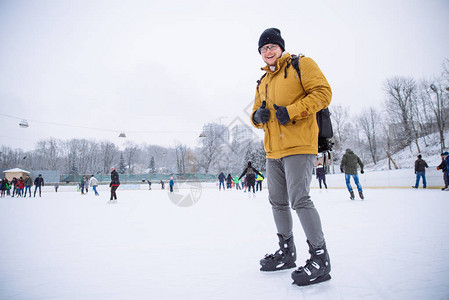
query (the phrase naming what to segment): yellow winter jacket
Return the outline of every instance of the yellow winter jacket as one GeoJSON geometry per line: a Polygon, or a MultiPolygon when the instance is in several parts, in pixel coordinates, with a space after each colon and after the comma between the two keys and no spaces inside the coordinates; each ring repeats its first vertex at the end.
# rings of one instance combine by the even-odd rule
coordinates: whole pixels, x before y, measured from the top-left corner
{"type": "Polygon", "coordinates": [[[316,119],[316,112],[329,106],[332,95],[331,89],[329,84],[316,63],[311,58],[301,57],[299,63],[302,85],[299,80],[297,72],[291,64],[291,56],[287,51],[278,61],[274,72],[267,66],[261,69],[266,71],[266,75],[261,81],[257,89],[251,119],[251,123],[257,128],[265,130],[264,145],[267,158],[276,159],[295,154],[318,154],[318,127],[316,119]],[[270,111],[270,117],[268,122],[264,124],[254,124],[253,115],[266,99],[266,106],[270,111]],[[286,107],[290,118],[287,124],[281,125],[276,118],[273,104],[286,107]]]}

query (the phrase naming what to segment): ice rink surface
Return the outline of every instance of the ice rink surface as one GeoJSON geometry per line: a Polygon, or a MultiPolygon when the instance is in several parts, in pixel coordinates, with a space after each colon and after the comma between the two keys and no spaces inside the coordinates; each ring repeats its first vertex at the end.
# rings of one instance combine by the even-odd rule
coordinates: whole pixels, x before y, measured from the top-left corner
{"type": "MultiPolygon", "coordinates": [[[[258,192],[255,199],[240,191],[219,191],[210,185],[184,186],[171,195],[162,190],[129,190],[118,188],[118,204],[107,204],[109,194],[103,189],[97,198],[91,193],[84,195],[74,191],[44,192],[41,198],[0,198],[0,299],[262,299],[449,299],[449,192],[433,189],[364,189],[365,200],[350,201],[346,189],[311,190],[312,199],[320,214],[332,265],[332,280],[309,287],[293,286],[289,270],[273,273],[259,272],[259,260],[267,253],[272,253],[278,249],[276,232],[266,190],[258,192]],[[179,204],[188,201],[184,207],[179,204]]],[[[297,264],[302,265],[308,257],[307,246],[300,224],[294,214],[294,230],[298,259],[297,264]]]]}

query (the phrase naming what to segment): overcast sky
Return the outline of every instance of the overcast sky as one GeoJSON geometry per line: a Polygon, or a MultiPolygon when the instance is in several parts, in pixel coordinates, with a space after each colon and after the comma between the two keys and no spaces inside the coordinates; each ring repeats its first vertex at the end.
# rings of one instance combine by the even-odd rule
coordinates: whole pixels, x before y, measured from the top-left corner
{"type": "Polygon", "coordinates": [[[397,1],[391,0],[369,1],[236,1],[232,0],[186,1],[91,0],[83,1],[34,1],[2,0],[0,6],[0,145],[31,150],[38,140],[50,137],[61,139],[82,138],[112,141],[123,147],[124,141],[172,146],[178,143],[197,146],[203,124],[211,122],[233,125],[242,122],[249,124],[248,114],[253,102],[257,80],[262,74],[263,62],[257,50],[258,39],[263,30],[269,27],[279,27],[289,53],[302,53],[316,60],[334,90],[332,104],[350,105],[353,115],[370,106],[380,106],[385,99],[383,84],[391,76],[410,76],[418,80],[439,74],[444,59],[449,57],[449,1],[397,1]],[[26,119],[30,125],[26,130],[18,125],[21,119],[26,119]],[[122,130],[127,136],[126,140],[117,136],[122,130]]]}

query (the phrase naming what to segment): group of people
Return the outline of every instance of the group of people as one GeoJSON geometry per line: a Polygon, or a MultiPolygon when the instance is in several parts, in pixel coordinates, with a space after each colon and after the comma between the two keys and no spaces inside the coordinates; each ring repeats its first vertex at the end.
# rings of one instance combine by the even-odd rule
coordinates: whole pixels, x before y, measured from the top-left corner
{"type": "MultiPolygon", "coordinates": [[[[174,183],[174,179],[172,176],[169,181],[170,192],[173,192],[174,183]]],[[[163,180],[161,179],[159,183],[160,183],[162,191],[163,190],[165,189],[165,184],[163,180]]],[[[152,190],[152,182],[149,180],[147,180],[147,182],[149,186],[149,190],[152,190]]]]}
{"type": "Polygon", "coordinates": [[[97,190],[98,185],[98,181],[94,176],[94,175],[89,176],[82,176],[82,177],[79,184],[79,188],[81,192],[82,195],[87,194],[89,189],[89,185],[93,190],[95,194],[95,196],[99,196],[99,194],[97,190]]]}
{"type": "Polygon", "coordinates": [[[242,190],[245,192],[251,192],[251,188],[253,191],[253,196],[256,191],[262,191],[262,183],[265,178],[265,176],[260,172],[252,166],[252,162],[250,160],[240,176],[235,176],[234,179],[230,173],[226,177],[222,171],[218,176],[219,184],[219,192],[223,187],[223,190],[232,190],[234,186],[236,190],[242,190]],[[226,183],[226,189],[225,186],[225,181],[226,183]]]}
{"type": "MultiPolygon", "coordinates": [[[[422,159],[422,155],[420,154],[416,158],[414,169],[416,176],[416,181],[412,188],[418,188],[422,178],[422,184],[424,189],[428,188],[427,187],[426,172],[426,168],[429,167],[426,161],[422,159]]],[[[448,182],[449,184],[449,171],[448,167],[449,163],[449,152],[445,151],[441,153],[441,157],[442,161],[435,169],[443,171],[443,177],[444,187],[441,189],[444,191],[449,191],[448,182]]]]}
{"type": "MultiPolygon", "coordinates": [[[[1,181],[0,186],[1,193],[0,194],[1,197],[9,196],[14,197],[14,196],[21,197],[26,197],[27,193],[29,193],[29,197],[31,197],[31,188],[33,185],[33,181],[27,173],[24,177],[20,176],[19,178],[13,177],[10,182],[5,176],[1,181]]],[[[37,190],[39,192],[39,197],[41,197],[42,188],[44,185],[44,180],[41,174],[40,174],[35,178],[34,183],[35,188],[34,191],[34,197],[36,197],[37,190]]]]}
{"type": "MultiPolygon", "coordinates": [[[[78,185],[79,190],[83,196],[84,195],[87,194],[90,186],[94,192],[95,196],[99,196],[99,194],[97,190],[98,185],[98,181],[93,174],[89,177],[88,175],[84,175],[82,176],[78,185]]],[[[119,176],[114,167],[110,168],[111,174],[110,191],[111,193],[109,203],[116,203],[117,201],[116,189],[120,186],[119,176]]]]}

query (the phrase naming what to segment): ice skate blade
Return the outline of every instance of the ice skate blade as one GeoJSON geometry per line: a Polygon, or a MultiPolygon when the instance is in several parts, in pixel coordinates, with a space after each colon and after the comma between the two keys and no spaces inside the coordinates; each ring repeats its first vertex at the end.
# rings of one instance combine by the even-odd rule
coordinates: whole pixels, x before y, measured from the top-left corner
{"type": "Polygon", "coordinates": [[[313,281],[303,282],[293,281],[292,285],[293,284],[295,284],[299,286],[306,286],[315,284],[326,281],[330,280],[331,278],[330,274],[323,275],[325,276],[320,277],[313,281]]]}
{"type": "Polygon", "coordinates": [[[296,263],[292,263],[292,264],[283,265],[283,266],[279,268],[274,267],[261,266],[260,271],[267,272],[274,272],[284,270],[295,268],[296,268],[296,263]]]}

